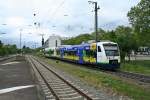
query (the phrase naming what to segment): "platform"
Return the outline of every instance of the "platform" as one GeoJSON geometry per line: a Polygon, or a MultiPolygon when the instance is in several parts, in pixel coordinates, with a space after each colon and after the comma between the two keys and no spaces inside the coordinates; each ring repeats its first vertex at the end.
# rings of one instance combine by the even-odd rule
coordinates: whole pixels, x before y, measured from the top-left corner
{"type": "Polygon", "coordinates": [[[36,86],[36,84],[32,76],[30,69],[30,67],[27,62],[23,59],[20,60],[14,59],[12,60],[11,60],[0,62],[0,100],[39,100],[38,97],[38,92],[36,86]]]}

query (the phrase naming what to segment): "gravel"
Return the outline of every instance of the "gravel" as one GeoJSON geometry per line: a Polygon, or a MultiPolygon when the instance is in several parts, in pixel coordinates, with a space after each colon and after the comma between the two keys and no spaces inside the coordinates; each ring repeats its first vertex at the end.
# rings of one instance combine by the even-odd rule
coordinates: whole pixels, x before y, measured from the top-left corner
{"type": "Polygon", "coordinates": [[[45,62],[41,59],[38,61],[43,61],[42,63],[43,63],[51,69],[57,73],[62,77],[75,86],[78,87],[78,88],[86,93],[86,91],[89,95],[89,96],[93,97],[98,100],[133,100],[126,96],[121,96],[117,94],[113,93],[114,94],[110,94],[106,93],[103,89],[97,89],[94,87],[90,85],[87,84],[89,83],[86,83],[79,79],[79,78],[69,74],[65,72],[64,71],[57,68],[53,66],[48,64],[45,62]]]}

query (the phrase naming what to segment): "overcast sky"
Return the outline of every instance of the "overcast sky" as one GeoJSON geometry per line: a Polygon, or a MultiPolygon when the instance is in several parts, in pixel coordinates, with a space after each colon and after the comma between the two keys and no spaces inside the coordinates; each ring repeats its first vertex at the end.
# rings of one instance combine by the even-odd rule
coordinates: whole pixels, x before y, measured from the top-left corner
{"type": "MultiPolygon", "coordinates": [[[[5,34],[0,34],[0,39],[7,44],[8,43],[16,43],[18,46],[20,33],[21,31],[22,35],[22,44],[25,44],[29,46],[33,46],[33,43],[39,43],[40,45],[41,37],[39,34],[43,33],[45,34],[44,38],[47,39],[48,37],[49,36],[53,34],[63,36],[76,36],[80,34],[93,32],[94,30],[94,5],[88,3],[88,0],[0,0],[0,33],[7,33],[5,34]],[[35,22],[40,24],[40,28],[34,25],[35,22]],[[36,14],[36,16],[33,15],[36,14]]],[[[98,27],[106,30],[110,30],[114,29],[119,25],[129,25],[128,19],[126,15],[130,8],[136,5],[140,0],[94,0],[92,1],[97,1],[100,8],[100,9],[98,13],[98,27]]]]}

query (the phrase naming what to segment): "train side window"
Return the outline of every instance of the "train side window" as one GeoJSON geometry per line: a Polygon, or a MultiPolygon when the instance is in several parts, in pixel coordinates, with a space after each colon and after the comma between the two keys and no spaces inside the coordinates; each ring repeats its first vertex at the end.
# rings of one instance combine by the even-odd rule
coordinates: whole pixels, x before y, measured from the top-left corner
{"type": "Polygon", "coordinates": [[[101,49],[99,45],[98,48],[98,52],[101,52],[101,49]]]}

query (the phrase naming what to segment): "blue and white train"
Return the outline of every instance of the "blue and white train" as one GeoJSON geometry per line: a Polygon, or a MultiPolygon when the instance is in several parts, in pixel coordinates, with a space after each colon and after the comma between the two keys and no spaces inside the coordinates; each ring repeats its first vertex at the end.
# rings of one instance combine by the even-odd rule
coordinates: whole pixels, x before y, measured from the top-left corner
{"type": "Polygon", "coordinates": [[[105,69],[111,70],[115,70],[119,68],[120,66],[120,53],[119,48],[117,43],[111,42],[98,42],[96,43],[89,43],[78,45],[63,45],[59,47],[58,47],[53,51],[52,49],[50,53],[49,51],[49,56],[54,57],[65,60],[67,60],[81,64],[89,64],[96,65],[98,67],[105,69]]]}

